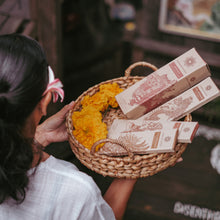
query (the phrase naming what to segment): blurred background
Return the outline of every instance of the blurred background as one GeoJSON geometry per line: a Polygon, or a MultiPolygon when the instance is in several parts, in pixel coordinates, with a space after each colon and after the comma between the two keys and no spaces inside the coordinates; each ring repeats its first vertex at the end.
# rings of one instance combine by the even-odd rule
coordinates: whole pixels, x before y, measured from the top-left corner
{"type": "MultiPolygon", "coordinates": [[[[133,0],[98,0],[94,1],[84,0],[0,0],[0,34],[15,33],[21,33],[37,39],[45,49],[49,62],[55,73],[63,82],[66,96],[64,103],[49,106],[51,115],[64,105],[75,99],[90,87],[106,80],[123,76],[126,68],[133,63],[139,61],[145,61],[153,64],[159,68],[171,61],[188,50],[194,47],[209,66],[214,81],[220,89],[220,0],[214,0],[133,0]]],[[[192,113],[193,120],[199,121],[200,127],[194,140],[183,154],[184,161],[175,166],[153,176],[138,181],[128,205],[127,211],[124,219],[197,219],[220,219],[220,99],[218,98],[192,113]]],[[[81,165],[72,152],[67,142],[63,144],[54,144],[48,147],[47,151],[57,157],[75,163],[79,168],[93,177],[104,194],[112,179],[94,173],[81,165]]],[[[147,75],[153,71],[143,68],[138,68],[133,70],[132,75],[147,75]]]]}

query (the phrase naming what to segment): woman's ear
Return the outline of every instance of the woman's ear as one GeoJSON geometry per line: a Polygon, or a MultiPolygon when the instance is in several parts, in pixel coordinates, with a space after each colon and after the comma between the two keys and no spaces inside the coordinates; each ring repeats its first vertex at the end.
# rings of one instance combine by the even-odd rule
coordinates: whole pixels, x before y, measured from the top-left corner
{"type": "Polygon", "coordinates": [[[46,116],[47,114],[47,108],[50,102],[51,102],[52,96],[51,92],[47,92],[43,97],[40,102],[40,106],[41,110],[43,116],[46,116]]]}

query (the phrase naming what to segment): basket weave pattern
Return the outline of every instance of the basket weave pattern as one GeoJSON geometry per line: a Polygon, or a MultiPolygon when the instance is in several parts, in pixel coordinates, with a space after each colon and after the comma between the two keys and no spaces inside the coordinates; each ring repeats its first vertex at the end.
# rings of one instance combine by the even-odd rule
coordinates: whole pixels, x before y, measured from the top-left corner
{"type": "MultiPolygon", "coordinates": [[[[143,76],[130,76],[130,70],[139,65],[150,67],[151,69],[156,70],[156,67],[151,64],[140,62],[138,62],[129,67],[125,72],[125,76],[109,80],[96,85],[90,88],[81,95],[75,102],[76,103],[73,109],[69,111],[69,112],[66,118],[66,124],[69,140],[70,145],[73,152],[83,165],[92,170],[104,176],[107,176],[121,178],[129,178],[133,179],[151,176],[175,164],[187,147],[187,143],[178,143],[175,147],[175,152],[169,153],[154,153],[143,155],[130,155],[122,157],[112,157],[104,155],[101,155],[96,152],[94,154],[77,141],[73,134],[72,115],[74,111],[80,111],[82,106],[81,107],[81,102],[83,98],[87,95],[91,96],[99,91],[99,86],[103,84],[116,82],[122,89],[126,89],[140,80],[143,79],[143,76]]],[[[118,118],[121,119],[125,119],[126,117],[119,108],[114,109],[112,107],[105,115],[103,120],[107,125],[108,129],[112,123],[114,119],[118,118]]],[[[185,118],[185,121],[192,121],[191,115],[187,115],[185,118]]],[[[106,139],[106,142],[111,140],[106,139]]]]}

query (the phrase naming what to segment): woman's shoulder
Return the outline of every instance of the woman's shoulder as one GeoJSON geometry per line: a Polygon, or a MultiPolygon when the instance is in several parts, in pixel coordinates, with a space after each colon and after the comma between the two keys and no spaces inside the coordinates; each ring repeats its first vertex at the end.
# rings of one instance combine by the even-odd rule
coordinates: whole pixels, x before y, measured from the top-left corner
{"type": "Polygon", "coordinates": [[[74,186],[72,185],[77,186],[84,189],[84,190],[89,191],[92,193],[98,192],[99,190],[97,186],[91,177],[85,173],[78,170],[78,168],[73,164],[69,162],[50,156],[48,159],[40,164],[36,171],[36,175],[44,176],[49,180],[47,181],[55,180],[59,182],[59,180],[63,184],[67,186],[69,185],[74,186]]]}
{"type": "Polygon", "coordinates": [[[65,210],[67,216],[73,216],[72,220],[73,219],[103,219],[103,216],[111,216],[108,218],[106,217],[105,219],[114,219],[114,215],[111,209],[108,205],[104,200],[101,194],[100,190],[92,178],[88,175],[78,170],[75,165],[69,162],[50,156],[44,164],[44,169],[41,170],[41,172],[47,172],[47,179],[49,174],[51,175],[50,180],[51,181],[50,188],[47,192],[51,191],[53,195],[56,195],[56,199],[53,198],[53,201],[56,201],[56,208],[57,209],[53,210],[53,215],[59,215],[61,211],[65,210]]]}
{"type": "Polygon", "coordinates": [[[57,172],[61,171],[64,172],[74,171],[78,172],[79,171],[77,167],[72,163],[61,159],[55,158],[54,156],[50,155],[48,159],[43,162],[40,163],[40,167],[42,165],[43,168],[46,168],[54,171],[55,170],[57,172]]]}

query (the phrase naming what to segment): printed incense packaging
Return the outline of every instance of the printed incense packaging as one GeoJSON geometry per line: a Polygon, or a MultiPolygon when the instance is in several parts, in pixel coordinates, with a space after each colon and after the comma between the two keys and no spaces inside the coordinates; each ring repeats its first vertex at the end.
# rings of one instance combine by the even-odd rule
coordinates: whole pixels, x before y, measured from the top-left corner
{"type": "MultiPolygon", "coordinates": [[[[130,151],[135,154],[161,153],[168,152],[174,152],[174,148],[176,144],[178,130],[176,129],[169,129],[171,130],[151,131],[134,132],[130,133],[117,133],[116,132],[112,139],[117,139],[119,140],[128,147],[129,151],[130,151]]],[[[126,155],[128,154],[126,150],[122,147],[116,144],[112,144],[106,143],[98,152],[100,153],[98,154],[103,154],[111,156],[121,156],[126,155]]]]}
{"type": "Polygon", "coordinates": [[[166,65],[157,70],[125,90],[116,96],[116,99],[122,111],[127,117],[131,119],[135,119],[141,116],[178,95],[196,84],[207,77],[211,75],[207,65],[194,48],[193,48],[166,65]]]}
{"type": "Polygon", "coordinates": [[[154,121],[135,119],[137,120],[131,120],[115,119],[112,124],[109,130],[108,134],[108,138],[114,138],[118,135],[125,134],[129,134],[134,132],[153,131],[160,131],[166,129],[164,130],[178,129],[178,133],[177,140],[180,143],[191,143],[197,131],[199,126],[198,122],[193,122],[173,121],[164,121],[166,120],[159,121],[154,121]]]}
{"type": "Polygon", "coordinates": [[[213,81],[209,76],[208,78],[199,83],[178,96],[160,106],[148,113],[139,118],[138,120],[144,121],[145,120],[178,120],[188,114],[199,108],[220,95],[220,91],[219,90],[213,81]]]}

